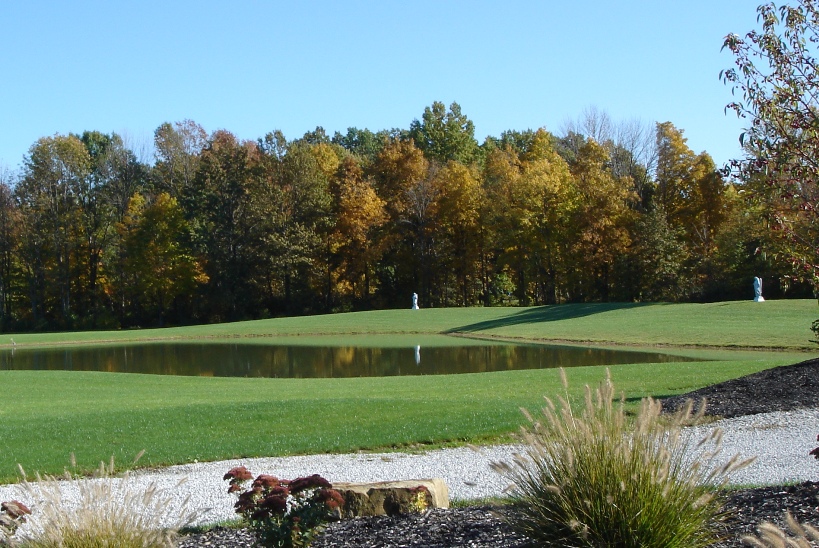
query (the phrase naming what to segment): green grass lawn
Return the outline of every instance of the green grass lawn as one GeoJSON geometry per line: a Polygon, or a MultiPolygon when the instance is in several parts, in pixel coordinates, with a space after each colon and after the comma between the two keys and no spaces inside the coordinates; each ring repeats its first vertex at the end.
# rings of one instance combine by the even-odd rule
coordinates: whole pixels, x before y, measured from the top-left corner
{"type": "MultiPolygon", "coordinates": [[[[112,455],[124,465],[141,449],[148,451],[139,464],[148,466],[236,457],[345,451],[503,440],[523,422],[518,407],[538,408],[544,396],[562,391],[556,370],[529,370],[461,375],[339,379],[259,379],[180,377],[80,372],[0,371],[0,481],[15,481],[17,462],[29,471],[58,472],[68,463],[69,453],[74,452],[81,467],[89,469],[112,455]]],[[[676,394],[778,365],[793,363],[816,355],[808,327],[819,311],[815,301],[774,301],[763,303],[742,302],[701,305],[571,305],[522,309],[486,308],[381,311],[160,330],[25,335],[12,335],[17,345],[83,343],[109,341],[241,337],[244,342],[260,342],[259,336],[380,334],[387,345],[392,333],[457,333],[539,340],[589,341],[602,344],[694,346],[693,353],[711,361],[621,365],[611,367],[614,384],[634,402],[644,397],[676,394]],[[726,352],[726,348],[785,350],[726,352]]],[[[586,367],[569,370],[572,394],[579,395],[584,384],[597,384],[605,375],[601,368],[586,367]]],[[[2,345],[10,336],[0,335],[2,345]]]]}
{"type": "Polygon", "coordinates": [[[410,334],[460,333],[468,335],[611,344],[766,348],[813,351],[816,347],[809,326],[819,315],[819,308],[816,300],[781,300],[762,303],[747,301],[701,304],[636,304],[626,303],[576,304],[523,308],[471,308],[404,310],[391,310],[286,318],[178,328],[70,333],[26,334],[0,335],[0,346],[10,345],[12,338],[18,345],[137,341],[228,337],[245,338],[291,335],[410,334]]]}

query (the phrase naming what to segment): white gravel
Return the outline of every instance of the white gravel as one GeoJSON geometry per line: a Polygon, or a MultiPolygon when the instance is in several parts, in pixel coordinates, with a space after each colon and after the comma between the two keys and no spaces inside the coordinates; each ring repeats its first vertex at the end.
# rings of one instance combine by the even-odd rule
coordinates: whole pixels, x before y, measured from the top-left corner
{"type": "MultiPolygon", "coordinates": [[[[254,475],[264,473],[288,479],[317,473],[332,482],[367,482],[440,477],[448,484],[451,499],[475,499],[498,494],[507,486],[506,482],[490,469],[489,462],[511,459],[517,447],[506,445],[482,447],[480,454],[468,448],[445,449],[418,453],[363,453],[339,455],[319,455],[273,458],[245,459],[180,465],[154,471],[138,471],[127,480],[134,489],[142,489],[153,482],[179,502],[190,494],[190,508],[207,509],[200,516],[197,523],[209,523],[235,518],[232,508],[235,497],[226,493],[227,483],[221,478],[232,466],[245,465],[254,475]],[[175,486],[186,477],[188,481],[180,487],[175,486]]],[[[757,462],[733,475],[732,483],[743,485],[771,485],[808,480],[819,480],[819,463],[807,454],[817,445],[816,437],[819,432],[819,409],[754,415],[723,420],[696,429],[695,436],[699,438],[708,429],[723,428],[723,455],[757,456],[757,462]]],[[[36,505],[35,501],[28,501],[18,485],[0,486],[0,501],[15,499],[36,505]]],[[[66,493],[63,501],[71,500],[72,494],[66,493]]]]}

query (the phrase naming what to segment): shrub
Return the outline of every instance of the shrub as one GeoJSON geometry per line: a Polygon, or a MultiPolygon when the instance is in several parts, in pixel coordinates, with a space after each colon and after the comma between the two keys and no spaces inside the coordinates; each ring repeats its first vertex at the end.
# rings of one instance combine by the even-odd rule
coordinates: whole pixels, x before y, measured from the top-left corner
{"type": "MultiPolygon", "coordinates": [[[[715,431],[695,446],[682,429],[703,414],[693,415],[691,402],[671,418],[661,417],[661,404],[649,398],[644,400],[634,424],[627,419],[622,400],[619,405],[614,405],[614,389],[607,371],[607,378],[595,392],[586,386],[585,405],[579,416],[574,413],[567,397],[559,397],[557,406],[548,397],[540,419],[536,419],[523,410],[530,423],[521,430],[526,450],[511,462],[493,463],[494,468],[513,482],[509,510],[506,516],[513,528],[540,544],[561,546],[686,547],[706,546],[714,540],[716,527],[722,517],[722,500],[719,494],[730,473],[752,461],[740,462],[736,456],[720,467],[715,464],[722,433],[715,431]]],[[[565,372],[560,372],[566,388],[565,372]]]]}
{"type": "Polygon", "coordinates": [[[344,503],[341,495],[331,487],[330,483],[319,475],[299,478],[291,481],[279,479],[269,475],[259,475],[246,490],[244,485],[254,476],[243,466],[231,468],[222,479],[229,480],[228,493],[238,493],[238,499],[234,507],[256,533],[259,545],[269,547],[291,548],[308,546],[325,525],[326,521],[335,517],[334,512],[344,503]]]}
{"type": "Polygon", "coordinates": [[[69,471],[62,477],[36,475],[36,482],[29,482],[21,468],[23,479],[21,486],[27,498],[33,501],[31,514],[25,528],[18,531],[20,544],[26,548],[86,548],[110,546],[121,548],[153,548],[174,546],[174,540],[179,529],[193,522],[199,513],[189,510],[187,498],[181,504],[175,503],[170,491],[159,489],[153,482],[146,488],[137,488],[128,473],[119,478],[115,477],[113,457],[108,467],[102,462],[94,478],[84,479],[73,476],[69,471]]]}

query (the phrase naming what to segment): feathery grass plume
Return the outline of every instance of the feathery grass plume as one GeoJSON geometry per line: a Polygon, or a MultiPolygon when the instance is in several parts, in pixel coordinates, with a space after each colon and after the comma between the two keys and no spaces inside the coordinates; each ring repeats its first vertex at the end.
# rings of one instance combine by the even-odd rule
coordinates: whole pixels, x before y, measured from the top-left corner
{"type": "Polygon", "coordinates": [[[720,490],[732,472],[752,462],[734,457],[724,464],[718,464],[720,434],[714,433],[696,445],[683,428],[699,419],[704,412],[704,403],[696,414],[691,402],[670,418],[660,416],[662,404],[649,398],[643,400],[637,418],[631,422],[626,416],[623,397],[617,405],[608,369],[606,378],[594,392],[586,386],[584,408],[577,413],[572,409],[567,392],[554,403],[549,397],[539,417],[528,416],[528,424],[520,429],[525,451],[510,462],[493,462],[493,468],[512,482],[511,499],[506,518],[514,529],[540,544],[557,546],[690,548],[708,545],[715,540],[717,526],[723,517],[720,490]]]}
{"type": "Polygon", "coordinates": [[[758,527],[758,536],[748,535],[742,537],[743,544],[758,548],[811,548],[816,545],[811,542],[819,541],[819,530],[808,524],[801,524],[787,511],[785,517],[788,533],[774,524],[766,522],[758,527]]]}
{"type": "Polygon", "coordinates": [[[32,503],[32,512],[25,526],[18,529],[19,545],[25,548],[86,548],[115,546],[121,548],[156,548],[173,546],[179,529],[192,523],[200,513],[189,508],[188,497],[179,502],[173,495],[173,490],[161,489],[153,482],[144,487],[137,484],[136,477],[127,472],[119,478],[114,475],[113,457],[108,466],[102,463],[93,478],[86,479],[73,475],[67,470],[62,477],[36,475],[36,481],[29,482],[21,466],[22,479],[21,487],[26,499],[32,503]]]}

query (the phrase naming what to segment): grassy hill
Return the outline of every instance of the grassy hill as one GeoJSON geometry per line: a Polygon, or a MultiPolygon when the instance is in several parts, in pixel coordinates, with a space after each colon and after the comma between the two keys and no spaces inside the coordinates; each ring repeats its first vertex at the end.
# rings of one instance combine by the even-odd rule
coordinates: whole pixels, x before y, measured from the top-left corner
{"type": "MultiPolygon", "coordinates": [[[[73,451],[80,465],[90,470],[112,455],[125,464],[141,449],[148,451],[140,463],[147,466],[238,457],[432,446],[441,444],[505,440],[521,423],[520,407],[535,408],[542,404],[542,396],[564,392],[555,369],[457,375],[337,379],[269,379],[180,377],[64,371],[0,371],[0,481],[15,481],[18,462],[29,471],[60,472],[73,451]]],[[[404,333],[469,335],[539,341],[556,340],[614,345],[696,347],[691,352],[708,361],[618,365],[611,368],[616,388],[625,392],[633,406],[641,397],[677,394],[774,366],[800,361],[818,355],[808,327],[819,312],[815,300],[694,304],[622,304],[566,305],[549,307],[394,310],[281,319],[156,330],[44,334],[0,335],[0,345],[61,345],[100,342],[213,338],[250,343],[264,342],[264,337],[315,336],[373,335],[387,344],[391,335],[404,333]]],[[[570,369],[571,397],[579,397],[584,384],[596,384],[605,374],[598,366],[570,369]]]]}

